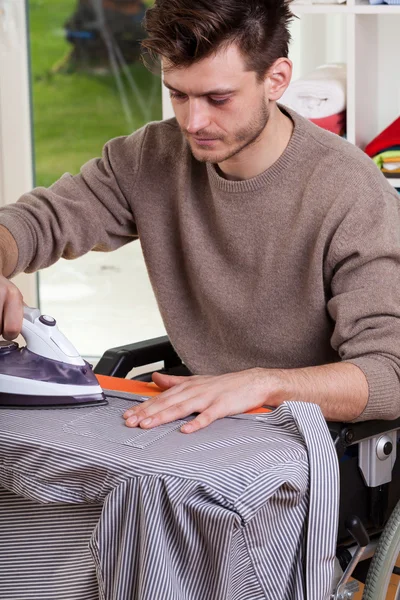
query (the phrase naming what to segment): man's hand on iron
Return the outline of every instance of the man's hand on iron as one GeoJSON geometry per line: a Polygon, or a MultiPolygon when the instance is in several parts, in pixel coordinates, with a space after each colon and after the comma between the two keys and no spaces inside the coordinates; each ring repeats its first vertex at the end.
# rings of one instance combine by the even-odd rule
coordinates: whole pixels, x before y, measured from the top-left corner
{"type": "Polygon", "coordinates": [[[282,402],[282,383],[276,371],[256,368],[245,371],[217,376],[202,376],[180,377],[164,375],[157,373],[153,373],[153,380],[164,392],[159,396],[152,398],[137,406],[133,407],[123,415],[126,420],[126,425],[130,427],[140,426],[145,430],[199,413],[194,419],[181,428],[182,433],[192,433],[207,426],[218,419],[228,416],[243,413],[266,404],[275,406],[282,402]]]}

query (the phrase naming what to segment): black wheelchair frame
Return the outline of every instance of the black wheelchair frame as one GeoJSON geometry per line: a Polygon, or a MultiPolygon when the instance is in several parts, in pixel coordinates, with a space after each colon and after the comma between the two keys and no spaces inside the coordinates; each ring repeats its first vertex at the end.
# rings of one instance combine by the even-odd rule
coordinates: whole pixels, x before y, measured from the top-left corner
{"type": "MultiPolygon", "coordinates": [[[[340,503],[335,572],[331,600],[351,600],[359,588],[358,582],[365,583],[363,600],[385,600],[392,573],[400,575],[396,563],[400,550],[400,455],[397,451],[400,440],[400,418],[394,421],[370,421],[358,423],[327,423],[337,451],[340,469],[340,503]]],[[[96,367],[94,373],[124,378],[135,368],[162,362],[165,366],[157,371],[172,374],[190,374],[173,348],[167,336],[106,350],[96,367]]],[[[142,381],[151,381],[151,371],[133,378],[142,381]]],[[[394,600],[400,600],[400,583],[394,600]]]]}

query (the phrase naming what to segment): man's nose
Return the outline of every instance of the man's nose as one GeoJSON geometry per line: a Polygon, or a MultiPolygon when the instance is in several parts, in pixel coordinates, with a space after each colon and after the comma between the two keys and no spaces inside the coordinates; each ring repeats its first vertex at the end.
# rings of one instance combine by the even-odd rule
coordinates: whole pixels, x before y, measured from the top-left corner
{"type": "Polygon", "coordinates": [[[188,105],[189,109],[189,113],[187,119],[186,129],[189,134],[194,134],[202,130],[207,128],[210,124],[210,120],[207,107],[205,105],[204,100],[200,99],[190,99],[188,105]]]}

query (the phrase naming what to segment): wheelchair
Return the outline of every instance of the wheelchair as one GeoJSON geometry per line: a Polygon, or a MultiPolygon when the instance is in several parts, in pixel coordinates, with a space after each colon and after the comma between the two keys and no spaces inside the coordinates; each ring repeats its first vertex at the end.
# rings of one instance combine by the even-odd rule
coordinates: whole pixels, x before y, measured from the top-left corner
{"type": "MultiPolygon", "coordinates": [[[[374,421],[358,423],[327,423],[338,455],[340,476],[340,507],[334,579],[330,600],[352,600],[359,590],[359,582],[364,583],[363,600],[400,600],[400,568],[396,565],[400,552],[400,457],[397,452],[400,441],[400,418],[393,421],[374,421]],[[392,575],[399,576],[397,584],[391,585],[392,575]]],[[[111,349],[105,352],[95,369],[95,374],[124,378],[135,368],[160,363],[165,365],[158,371],[174,375],[191,375],[169,342],[168,336],[111,349]]],[[[151,371],[133,378],[147,382],[151,381],[151,371]]]]}

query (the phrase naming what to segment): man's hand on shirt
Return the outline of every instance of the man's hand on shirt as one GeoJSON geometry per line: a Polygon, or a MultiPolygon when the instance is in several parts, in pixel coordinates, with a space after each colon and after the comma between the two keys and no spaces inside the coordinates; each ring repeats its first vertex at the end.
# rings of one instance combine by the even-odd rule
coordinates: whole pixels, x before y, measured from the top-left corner
{"type": "Polygon", "coordinates": [[[186,417],[195,413],[199,413],[194,419],[181,428],[182,433],[192,433],[207,426],[218,419],[228,416],[243,413],[263,405],[279,405],[284,400],[277,397],[281,395],[282,383],[277,373],[273,370],[255,368],[246,371],[216,376],[202,376],[180,377],[164,375],[157,373],[153,373],[153,380],[164,392],[159,396],[152,398],[137,406],[133,407],[123,415],[126,420],[126,425],[130,427],[138,426],[148,429],[186,417]]]}
{"type": "Polygon", "coordinates": [[[294,369],[270,369],[256,368],[235,373],[213,376],[176,377],[154,373],[153,380],[160,388],[166,390],[162,394],[128,410],[124,415],[127,426],[148,429],[199,413],[193,420],[180,428],[183,433],[190,433],[203,428],[220,418],[246,412],[264,405],[276,407],[288,400],[314,403],[319,405],[325,418],[330,421],[350,421],[359,417],[365,409],[368,401],[369,387],[364,373],[357,365],[346,362],[294,369]]]}

